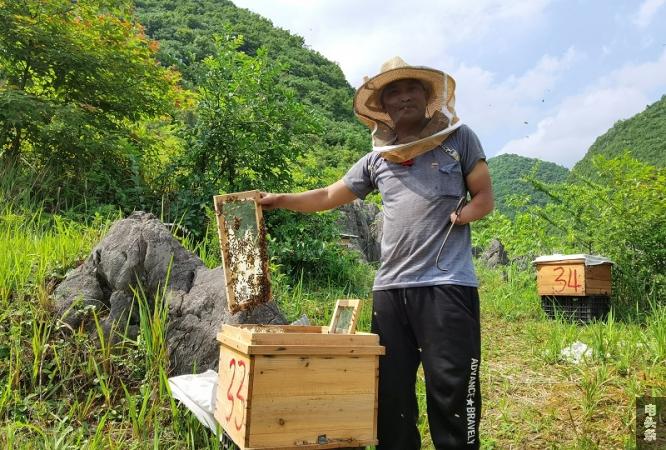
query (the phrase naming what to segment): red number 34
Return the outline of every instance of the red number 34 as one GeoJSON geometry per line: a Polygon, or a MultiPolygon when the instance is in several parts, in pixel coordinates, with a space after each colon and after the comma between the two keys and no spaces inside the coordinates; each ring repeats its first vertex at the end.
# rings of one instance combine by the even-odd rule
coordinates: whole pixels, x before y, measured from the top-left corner
{"type": "Polygon", "coordinates": [[[556,272],[560,271],[556,276],[555,281],[561,284],[559,290],[556,290],[556,292],[560,292],[564,291],[567,287],[575,289],[574,290],[575,293],[583,285],[578,284],[577,277],[577,270],[575,269],[572,270],[569,266],[567,269],[567,281],[562,276],[564,275],[565,271],[564,267],[560,266],[553,269],[556,272]],[[573,283],[571,282],[573,277],[573,283]]]}

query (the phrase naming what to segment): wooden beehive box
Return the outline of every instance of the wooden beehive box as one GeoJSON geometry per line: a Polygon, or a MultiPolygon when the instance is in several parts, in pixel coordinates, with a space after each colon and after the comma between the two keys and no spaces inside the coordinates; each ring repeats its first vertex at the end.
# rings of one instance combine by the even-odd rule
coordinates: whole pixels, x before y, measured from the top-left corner
{"type": "Polygon", "coordinates": [[[376,445],[378,358],[384,352],[377,335],[368,333],[342,334],[328,334],[328,327],[310,326],[224,325],[217,338],[220,343],[219,380],[215,413],[215,418],[235,443],[242,449],[320,449],[376,445]]]}
{"type": "Polygon", "coordinates": [[[611,267],[613,263],[605,258],[580,255],[552,255],[538,258],[534,261],[537,271],[537,286],[538,294],[542,296],[575,296],[579,297],[601,295],[611,296],[611,267]]]}

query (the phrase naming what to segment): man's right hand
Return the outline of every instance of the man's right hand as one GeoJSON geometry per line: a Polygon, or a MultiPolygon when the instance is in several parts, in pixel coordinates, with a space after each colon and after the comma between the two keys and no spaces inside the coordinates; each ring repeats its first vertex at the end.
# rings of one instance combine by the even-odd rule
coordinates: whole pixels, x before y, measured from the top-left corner
{"type": "Polygon", "coordinates": [[[261,197],[258,203],[262,206],[262,208],[266,210],[270,210],[278,208],[279,200],[285,194],[276,194],[264,192],[260,192],[261,197]]]}
{"type": "Polygon", "coordinates": [[[300,212],[308,212],[323,211],[335,208],[344,204],[352,202],[358,197],[346,186],[341,179],[327,187],[299,193],[281,194],[283,193],[271,193],[261,192],[261,197],[259,203],[264,209],[269,210],[277,208],[283,208],[300,212]]]}

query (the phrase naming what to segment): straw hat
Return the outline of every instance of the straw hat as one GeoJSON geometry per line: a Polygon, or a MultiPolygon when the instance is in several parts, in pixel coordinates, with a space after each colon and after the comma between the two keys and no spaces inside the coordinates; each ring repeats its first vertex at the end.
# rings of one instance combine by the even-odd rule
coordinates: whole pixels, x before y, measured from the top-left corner
{"type": "Polygon", "coordinates": [[[397,55],[383,64],[378,75],[366,79],[356,92],[354,99],[354,111],[359,120],[372,130],[373,150],[381,152],[386,159],[395,162],[403,162],[428,151],[440,144],[456,129],[462,124],[455,111],[455,80],[444,72],[429,67],[409,65],[397,55]],[[385,86],[399,79],[418,79],[425,87],[427,100],[426,116],[431,120],[422,131],[407,142],[396,144],[397,137],[394,130],[393,122],[382,106],[381,95],[385,86]]]}

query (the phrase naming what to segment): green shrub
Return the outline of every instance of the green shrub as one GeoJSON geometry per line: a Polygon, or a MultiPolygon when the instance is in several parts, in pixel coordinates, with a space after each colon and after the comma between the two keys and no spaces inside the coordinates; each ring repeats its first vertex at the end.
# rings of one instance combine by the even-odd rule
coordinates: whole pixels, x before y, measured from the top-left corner
{"type": "Polygon", "coordinates": [[[339,230],[336,224],[337,213],[297,214],[286,211],[272,211],[266,216],[269,235],[269,253],[282,272],[294,279],[302,277],[307,285],[313,284],[342,287],[352,292],[366,292],[371,267],[360,262],[356,253],[343,247],[340,243],[339,230]]]}
{"type": "Polygon", "coordinates": [[[531,258],[540,254],[559,253],[585,253],[598,254],[611,258],[616,264],[613,271],[613,302],[620,315],[647,312],[651,304],[663,303],[666,274],[666,172],[662,169],[637,161],[625,155],[614,159],[595,158],[596,179],[578,177],[575,183],[546,184],[531,178],[533,185],[549,196],[552,202],[542,207],[534,207],[510,220],[499,213],[492,214],[475,228],[475,245],[485,245],[490,238],[497,237],[502,241],[511,257],[531,258]]]}
{"type": "Polygon", "coordinates": [[[264,50],[259,50],[255,58],[237,50],[243,43],[242,37],[232,38],[228,37],[216,39],[216,55],[205,58],[199,70],[198,100],[193,127],[186,132],[187,150],[174,159],[173,166],[164,173],[167,189],[172,195],[167,196],[167,214],[201,238],[207,225],[205,210],[212,202],[212,195],[256,189],[271,191],[292,190],[293,182],[291,166],[305,150],[305,136],[316,131],[317,117],[297,100],[293,92],[278,83],[283,67],[272,60],[264,50]]]}

